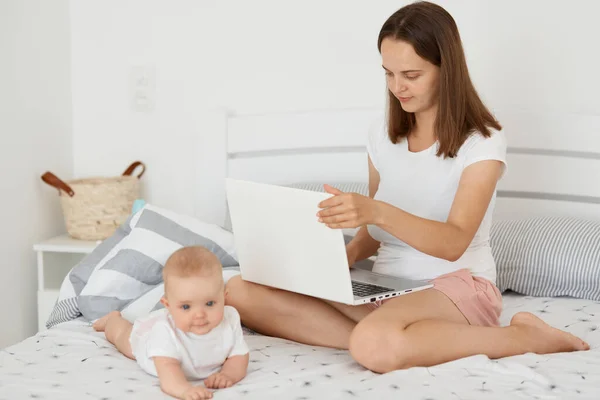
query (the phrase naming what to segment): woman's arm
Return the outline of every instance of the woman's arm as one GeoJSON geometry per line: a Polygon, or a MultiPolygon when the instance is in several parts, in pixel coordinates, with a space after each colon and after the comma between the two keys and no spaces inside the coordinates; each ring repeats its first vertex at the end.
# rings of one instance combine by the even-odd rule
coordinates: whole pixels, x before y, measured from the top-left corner
{"type": "Polygon", "coordinates": [[[503,166],[502,162],[494,160],[487,160],[472,164],[463,171],[459,184],[447,221],[441,222],[425,219],[408,213],[389,204],[355,194],[333,193],[337,195],[319,204],[326,209],[319,212],[322,221],[332,228],[347,228],[370,224],[374,224],[421,252],[439,258],[454,261],[461,257],[471,242],[481,223],[489,205],[503,166]]]}
{"type": "MultiPolygon", "coordinates": [[[[380,242],[376,241],[370,236],[366,225],[363,225],[352,240],[346,245],[348,260],[350,266],[357,262],[365,259],[375,254],[380,246],[380,242]]],[[[369,156],[368,158],[369,184],[369,197],[374,198],[379,186],[380,180],[380,176],[377,170],[374,166],[369,156]]]]}

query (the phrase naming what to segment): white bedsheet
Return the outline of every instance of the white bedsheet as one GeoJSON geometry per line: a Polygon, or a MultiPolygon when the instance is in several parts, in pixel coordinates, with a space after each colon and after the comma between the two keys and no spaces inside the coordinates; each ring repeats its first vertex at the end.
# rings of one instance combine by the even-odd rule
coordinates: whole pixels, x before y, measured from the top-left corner
{"type": "MultiPolygon", "coordinates": [[[[451,399],[456,400],[479,399],[600,399],[600,302],[571,299],[547,299],[507,295],[502,323],[506,325],[515,312],[525,310],[532,311],[553,325],[578,335],[591,344],[592,350],[585,352],[539,356],[530,354],[493,361],[483,356],[475,356],[431,368],[416,368],[379,375],[364,369],[355,363],[345,351],[306,346],[284,340],[249,334],[247,340],[252,351],[248,377],[234,387],[216,392],[214,399],[403,399],[451,399]]],[[[134,362],[119,354],[103,337],[82,321],[71,321],[39,334],[0,352],[0,400],[39,399],[111,399],[160,399],[169,398],[160,391],[158,380],[142,372],[134,362]]]]}

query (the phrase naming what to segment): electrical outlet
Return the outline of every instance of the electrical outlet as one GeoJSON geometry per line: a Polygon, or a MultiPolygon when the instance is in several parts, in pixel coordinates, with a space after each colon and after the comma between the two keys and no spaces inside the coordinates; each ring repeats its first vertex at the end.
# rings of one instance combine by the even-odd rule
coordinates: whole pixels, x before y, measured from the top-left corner
{"type": "Polygon", "coordinates": [[[130,93],[131,109],[136,112],[144,112],[149,113],[153,111],[155,107],[156,72],[154,66],[133,66],[130,71],[130,93]]]}

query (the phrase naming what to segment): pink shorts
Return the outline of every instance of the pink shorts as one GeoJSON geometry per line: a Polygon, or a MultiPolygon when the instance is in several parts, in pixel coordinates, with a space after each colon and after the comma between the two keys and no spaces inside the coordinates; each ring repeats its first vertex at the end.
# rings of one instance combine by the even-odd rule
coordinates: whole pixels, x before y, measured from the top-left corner
{"type": "MultiPolygon", "coordinates": [[[[456,271],[440,276],[432,280],[433,288],[445,294],[456,306],[471,325],[486,326],[499,326],[499,319],[502,309],[502,297],[500,291],[493,283],[486,279],[479,277],[473,277],[468,269],[461,269],[456,271]]],[[[385,302],[393,299],[389,299],[368,304],[371,308],[375,309],[385,302]]]]}

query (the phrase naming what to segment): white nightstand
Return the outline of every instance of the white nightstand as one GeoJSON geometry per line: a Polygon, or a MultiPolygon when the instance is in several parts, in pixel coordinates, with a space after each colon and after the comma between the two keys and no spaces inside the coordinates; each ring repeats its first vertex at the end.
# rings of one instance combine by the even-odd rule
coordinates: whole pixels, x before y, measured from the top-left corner
{"type": "Polygon", "coordinates": [[[79,261],[93,250],[101,241],[86,241],[73,239],[67,235],[62,235],[57,237],[35,244],[33,248],[37,253],[38,287],[37,301],[38,307],[38,329],[41,331],[46,329],[45,324],[54,306],[59,294],[60,287],[65,277],[68,273],[79,261]]]}

